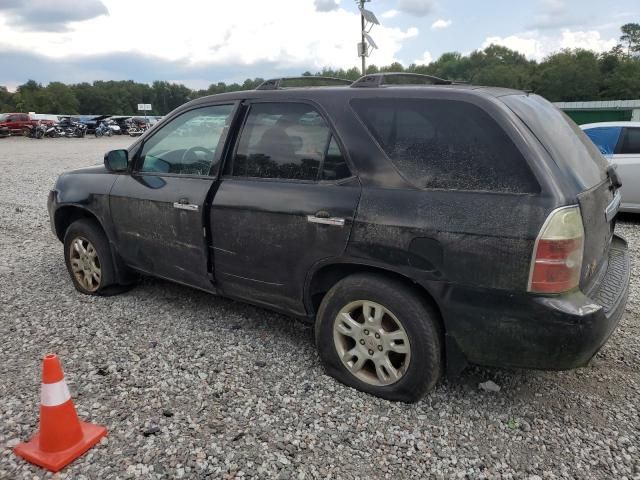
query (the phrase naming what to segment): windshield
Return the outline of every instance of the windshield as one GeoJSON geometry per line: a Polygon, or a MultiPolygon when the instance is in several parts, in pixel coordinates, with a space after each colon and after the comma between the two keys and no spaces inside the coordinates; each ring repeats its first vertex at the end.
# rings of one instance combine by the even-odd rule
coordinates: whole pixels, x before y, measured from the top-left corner
{"type": "Polygon", "coordinates": [[[9,116],[9,114],[0,114],[0,122],[3,122],[7,120],[9,116]]]}
{"type": "Polygon", "coordinates": [[[600,183],[606,176],[607,162],[598,149],[593,143],[567,115],[540,96],[523,94],[505,96],[500,99],[518,115],[543,145],[556,163],[565,174],[574,181],[581,191],[588,189],[600,183]]]}

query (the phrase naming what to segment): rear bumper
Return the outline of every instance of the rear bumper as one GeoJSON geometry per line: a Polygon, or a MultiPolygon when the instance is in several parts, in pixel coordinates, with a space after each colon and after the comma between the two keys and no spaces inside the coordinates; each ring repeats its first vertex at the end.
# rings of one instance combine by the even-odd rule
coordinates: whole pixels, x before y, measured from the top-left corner
{"type": "Polygon", "coordinates": [[[537,296],[522,294],[468,291],[454,291],[448,300],[444,313],[447,326],[448,343],[454,342],[469,362],[493,366],[561,370],[584,366],[606,342],[615,329],[623,315],[627,301],[630,272],[630,264],[627,243],[620,237],[614,235],[610,250],[607,270],[588,293],[578,291],[559,296],[537,296]]]}

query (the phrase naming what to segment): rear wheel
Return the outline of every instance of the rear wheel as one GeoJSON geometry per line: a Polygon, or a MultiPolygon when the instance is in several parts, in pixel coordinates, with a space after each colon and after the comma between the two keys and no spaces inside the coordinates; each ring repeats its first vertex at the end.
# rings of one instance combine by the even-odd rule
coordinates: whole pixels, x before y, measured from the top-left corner
{"type": "Polygon", "coordinates": [[[103,295],[112,292],[107,288],[115,284],[115,271],[108,240],[96,221],[87,219],[80,219],[71,224],[65,233],[64,244],[65,262],[75,288],[82,293],[89,295],[103,295]]]}
{"type": "Polygon", "coordinates": [[[325,296],[318,311],[315,333],[317,346],[322,360],[328,373],[345,384],[374,395],[390,400],[416,402],[434,387],[442,372],[442,343],[438,313],[415,291],[401,282],[375,274],[358,274],[347,277],[334,286],[325,296]]]}
{"type": "Polygon", "coordinates": [[[23,127],[21,131],[22,135],[26,137],[30,136],[31,132],[31,129],[27,127],[23,127]]]}

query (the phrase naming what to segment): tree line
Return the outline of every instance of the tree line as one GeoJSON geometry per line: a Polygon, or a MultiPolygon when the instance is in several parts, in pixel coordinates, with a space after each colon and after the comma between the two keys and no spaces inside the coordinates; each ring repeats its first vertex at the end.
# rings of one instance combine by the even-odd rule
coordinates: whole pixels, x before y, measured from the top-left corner
{"type": "MultiPolygon", "coordinates": [[[[410,65],[406,67],[399,63],[381,67],[370,65],[366,73],[389,72],[402,72],[426,74],[473,84],[499,86],[536,92],[551,101],[580,101],[640,98],[640,24],[632,23],[621,27],[620,43],[608,52],[600,53],[582,49],[564,50],[551,55],[540,62],[527,59],[523,54],[502,46],[492,45],[464,56],[456,52],[445,53],[428,65],[410,65]]],[[[151,103],[153,108],[152,114],[164,115],[187,101],[206,95],[253,89],[262,82],[263,78],[252,78],[240,83],[227,84],[223,82],[212,84],[206,89],[192,90],[184,85],[157,80],[150,85],[131,81],[99,81],[67,85],[60,82],[51,82],[45,86],[31,79],[12,92],[0,85],[0,112],[14,111],[59,114],[92,114],[107,113],[117,115],[137,114],[137,103],[151,103]]],[[[323,75],[354,80],[362,75],[356,67],[349,69],[324,69],[317,73],[303,72],[303,76],[323,75]]]]}

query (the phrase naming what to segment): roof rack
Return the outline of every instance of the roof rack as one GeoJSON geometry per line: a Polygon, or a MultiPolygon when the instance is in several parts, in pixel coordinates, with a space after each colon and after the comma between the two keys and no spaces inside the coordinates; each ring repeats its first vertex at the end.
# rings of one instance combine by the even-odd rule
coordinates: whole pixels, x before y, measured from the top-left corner
{"type": "Polygon", "coordinates": [[[452,81],[429,75],[401,72],[389,72],[387,73],[377,73],[364,76],[357,80],[351,84],[351,88],[375,88],[390,84],[416,84],[421,85],[427,82],[432,85],[450,85],[454,83],[452,81]],[[404,79],[411,80],[415,80],[418,82],[384,82],[389,79],[396,79],[400,80],[404,79]]]}
{"type": "Polygon", "coordinates": [[[284,82],[293,81],[300,82],[309,81],[312,85],[294,85],[297,86],[322,86],[345,85],[351,85],[353,82],[349,80],[332,77],[306,75],[308,76],[292,77],[284,77],[266,80],[257,87],[256,90],[276,90],[282,88],[287,88],[282,85],[284,82]],[[314,81],[316,82],[320,81],[326,83],[323,85],[313,85],[314,81]]]}

